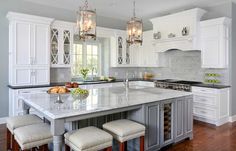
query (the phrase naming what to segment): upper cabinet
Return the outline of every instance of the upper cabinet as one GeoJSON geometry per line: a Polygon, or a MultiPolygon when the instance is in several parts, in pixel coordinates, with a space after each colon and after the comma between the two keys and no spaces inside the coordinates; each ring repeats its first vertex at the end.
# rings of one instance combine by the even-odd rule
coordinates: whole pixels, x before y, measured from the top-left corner
{"type": "Polygon", "coordinates": [[[139,48],[136,46],[128,46],[128,44],[126,42],[126,31],[118,30],[114,30],[114,34],[111,38],[111,51],[110,55],[111,67],[134,67],[138,65],[138,59],[137,61],[138,54],[138,52],[137,54],[139,48]]]}
{"type": "Polygon", "coordinates": [[[145,31],[143,34],[143,45],[141,46],[139,46],[138,53],[138,66],[141,67],[167,67],[168,65],[168,59],[165,53],[159,53],[155,51],[155,45],[153,43],[153,30],[149,30],[151,31],[145,31]]]}
{"type": "Polygon", "coordinates": [[[155,45],[155,51],[159,52],[163,52],[168,50],[171,49],[177,49],[185,51],[192,50],[199,50],[199,34],[200,26],[199,28],[200,20],[201,18],[206,11],[202,9],[198,8],[193,9],[173,14],[159,17],[151,19],[150,21],[152,22],[153,26],[153,31],[155,35],[155,39],[153,42],[155,45]]]}
{"type": "Polygon", "coordinates": [[[54,19],[24,14],[18,13],[10,12],[6,15],[9,21],[9,84],[14,86],[27,85],[34,85],[49,84],[50,82],[49,76],[50,70],[50,55],[49,51],[50,47],[50,25],[53,20],[54,19]]]}
{"type": "Polygon", "coordinates": [[[231,19],[224,17],[220,18],[209,20],[203,21],[200,23],[201,31],[200,29],[201,37],[201,49],[202,67],[205,68],[228,68],[229,61],[228,56],[229,58],[229,51],[230,37],[230,33],[231,19]]]}
{"type": "Polygon", "coordinates": [[[73,47],[73,40],[74,30],[75,24],[73,23],[61,21],[54,21],[51,27],[51,42],[50,48],[51,60],[51,67],[71,67],[71,54],[73,47]]]}

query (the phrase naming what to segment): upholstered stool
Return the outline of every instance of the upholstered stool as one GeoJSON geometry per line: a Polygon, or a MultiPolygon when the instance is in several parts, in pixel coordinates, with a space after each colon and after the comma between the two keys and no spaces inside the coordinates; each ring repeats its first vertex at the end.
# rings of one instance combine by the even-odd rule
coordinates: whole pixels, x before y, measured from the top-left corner
{"type": "Polygon", "coordinates": [[[119,143],[120,151],[124,151],[127,146],[127,141],[136,138],[140,138],[140,151],[144,151],[144,140],[145,130],[145,126],[144,126],[140,124],[129,120],[124,119],[113,121],[103,124],[103,129],[111,134],[119,143]]]}
{"type": "Polygon", "coordinates": [[[64,135],[65,139],[66,151],[69,151],[70,149],[70,148],[76,151],[95,151],[104,149],[107,151],[112,151],[112,136],[108,133],[102,130],[92,126],[84,128],[69,132],[64,135]]]}
{"type": "Polygon", "coordinates": [[[7,132],[7,149],[11,149],[12,144],[14,141],[13,137],[14,131],[14,129],[28,125],[36,124],[40,123],[44,123],[43,122],[38,116],[29,114],[30,115],[24,115],[12,117],[10,117],[6,120],[7,132]]]}
{"type": "Polygon", "coordinates": [[[19,151],[19,147],[24,151],[33,148],[38,147],[41,149],[39,150],[47,151],[48,149],[48,144],[52,142],[53,141],[53,137],[51,134],[50,129],[50,125],[45,123],[38,123],[40,124],[35,124],[17,128],[14,131],[14,138],[16,141],[16,143],[14,143],[13,150],[14,151],[19,151]]]}

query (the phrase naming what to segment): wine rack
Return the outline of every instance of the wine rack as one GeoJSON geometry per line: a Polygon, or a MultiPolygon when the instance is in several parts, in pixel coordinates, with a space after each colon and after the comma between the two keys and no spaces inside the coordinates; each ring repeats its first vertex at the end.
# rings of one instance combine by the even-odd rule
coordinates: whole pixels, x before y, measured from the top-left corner
{"type": "Polygon", "coordinates": [[[164,115],[164,142],[169,140],[172,139],[172,103],[167,103],[169,104],[165,104],[163,105],[164,115]]]}

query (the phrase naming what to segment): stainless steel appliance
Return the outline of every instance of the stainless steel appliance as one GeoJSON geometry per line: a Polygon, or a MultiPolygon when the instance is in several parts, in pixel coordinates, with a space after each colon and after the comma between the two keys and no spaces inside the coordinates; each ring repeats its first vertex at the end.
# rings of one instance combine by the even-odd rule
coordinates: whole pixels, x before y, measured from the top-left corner
{"type": "Polygon", "coordinates": [[[188,81],[180,80],[170,79],[166,79],[164,80],[159,80],[155,81],[155,86],[160,88],[171,89],[175,90],[184,91],[191,92],[191,85],[196,84],[198,84],[202,82],[188,81]]]}

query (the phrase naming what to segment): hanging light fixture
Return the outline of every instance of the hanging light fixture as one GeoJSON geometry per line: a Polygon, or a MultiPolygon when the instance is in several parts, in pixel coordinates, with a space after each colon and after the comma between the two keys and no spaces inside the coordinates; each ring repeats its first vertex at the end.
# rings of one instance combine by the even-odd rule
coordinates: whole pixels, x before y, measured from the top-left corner
{"type": "Polygon", "coordinates": [[[143,25],[142,20],[137,18],[135,12],[135,0],[133,3],[134,8],[133,11],[133,16],[130,21],[127,22],[127,43],[130,45],[134,44],[138,44],[142,45],[143,37],[143,25]]]}
{"type": "Polygon", "coordinates": [[[84,42],[87,39],[92,39],[96,40],[96,10],[89,10],[88,7],[88,2],[89,1],[85,0],[85,3],[83,7],[82,8],[81,6],[79,11],[77,11],[77,28],[79,32],[79,39],[83,40],[84,42]]]}

